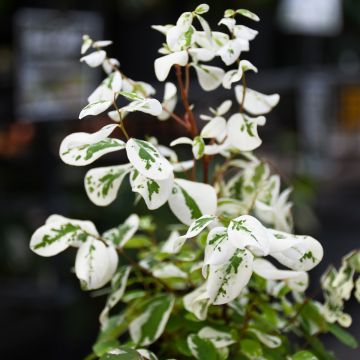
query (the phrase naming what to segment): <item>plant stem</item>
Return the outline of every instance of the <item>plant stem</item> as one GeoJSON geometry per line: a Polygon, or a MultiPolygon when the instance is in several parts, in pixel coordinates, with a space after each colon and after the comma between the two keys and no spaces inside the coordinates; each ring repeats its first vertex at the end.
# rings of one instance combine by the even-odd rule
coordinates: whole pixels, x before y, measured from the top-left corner
{"type": "Polygon", "coordinates": [[[125,128],[122,117],[120,110],[117,105],[116,102],[116,95],[114,92],[114,95],[113,104],[115,108],[118,113],[120,121],[119,124],[119,128],[121,129],[127,140],[129,140],[129,136],[125,128]]]}
{"type": "Polygon", "coordinates": [[[194,138],[195,137],[196,137],[198,133],[197,125],[192,111],[189,104],[187,90],[184,84],[182,77],[182,73],[181,66],[179,65],[175,65],[177,79],[181,94],[182,100],[187,116],[186,120],[189,122],[190,126],[189,130],[194,138]]]}

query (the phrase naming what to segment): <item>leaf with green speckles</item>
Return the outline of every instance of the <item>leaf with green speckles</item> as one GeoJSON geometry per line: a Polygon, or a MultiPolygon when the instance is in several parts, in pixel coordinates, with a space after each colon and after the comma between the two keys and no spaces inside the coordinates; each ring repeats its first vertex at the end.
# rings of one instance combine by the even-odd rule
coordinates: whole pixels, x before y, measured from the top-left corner
{"type": "Polygon", "coordinates": [[[132,138],[127,142],[126,147],[127,155],[130,162],[135,168],[139,173],[148,178],[155,180],[162,180],[169,179],[173,173],[173,169],[171,165],[165,157],[163,157],[155,147],[149,142],[132,138]]]}
{"type": "Polygon", "coordinates": [[[91,201],[96,205],[101,206],[106,206],[110,204],[115,200],[120,187],[125,177],[131,170],[131,164],[126,164],[124,165],[113,166],[96,168],[89,170],[85,176],[84,183],[86,192],[91,201]]]}
{"type": "Polygon", "coordinates": [[[67,164],[77,166],[82,166],[90,164],[102,156],[108,153],[124,149],[126,144],[121,140],[107,137],[118,127],[117,123],[105,126],[97,132],[91,134],[82,132],[70,134],[62,141],[59,152],[62,160],[67,164]]]}
{"type": "Polygon", "coordinates": [[[164,180],[154,180],[146,177],[139,173],[137,173],[137,176],[130,175],[130,182],[132,191],[140,194],[144,200],[149,210],[153,210],[160,207],[166,203],[171,193],[173,185],[174,178],[172,173],[169,178],[164,180]]]}
{"type": "Polygon", "coordinates": [[[253,256],[251,252],[245,249],[236,249],[235,251],[228,261],[223,264],[217,265],[209,265],[209,274],[207,280],[207,292],[213,304],[218,305],[226,304],[236,298],[247,284],[251,277],[252,271],[253,256]]]}
{"type": "Polygon", "coordinates": [[[125,246],[128,241],[134,236],[139,227],[140,220],[137,214],[132,214],[126,219],[124,223],[120,225],[116,228],[113,228],[105,232],[102,237],[110,244],[121,248],[125,246]]]}
{"type": "Polygon", "coordinates": [[[89,221],[83,221],[74,219],[70,219],[59,215],[52,215],[47,219],[46,223],[35,231],[31,238],[30,245],[31,250],[42,256],[52,256],[61,252],[70,246],[79,246],[86,240],[89,235],[97,236],[98,234],[96,229],[93,223],[89,221]]]}

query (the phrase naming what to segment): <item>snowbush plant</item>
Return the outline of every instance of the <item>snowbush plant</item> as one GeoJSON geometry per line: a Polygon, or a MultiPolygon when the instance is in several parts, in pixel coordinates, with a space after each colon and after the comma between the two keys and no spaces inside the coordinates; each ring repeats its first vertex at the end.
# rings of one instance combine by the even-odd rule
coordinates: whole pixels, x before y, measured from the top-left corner
{"type": "Polygon", "coordinates": [[[60,157],[66,164],[85,167],[108,153],[119,151],[126,152],[126,163],[89,169],[85,175],[84,186],[89,199],[98,206],[109,206],[116,198],[123,182],[127,178],[137,199],[143,199],[149,211],[167,205],[179,223],[170,225],[167,239],[157,238],[156,221],[133,213],[123,223],[100,234],[93,222],[53,215],[32,235],[30,247],[36,254],[47,257],[55,255],[69,248],[76,248],[75,273],[83,290],[96,290],[104,287],[107,299],[100,317],[100,332],[88,359],[215,359],[333,359],[334,355],[323,347],[319,335],[330,332],[348,346],[356,347],[356,340],[342,328],[351,325],[351,316],[344,312],[344,303],[349,299],[354,288],[356,298],[360,300],[360,280],[354,276],[360,271],[360,256],[357,250],[344,258],[339,271],[332,267],[322,277],[323,303],[305,294],[309,280],[308,272],[320,263],[323,256],[322,245],[309,235],[294,235],[289,188],[282,187],[279,175],[271,173],[269,165],[253,153],[262,143],[257,128],[265,125],[265,116],[279,103],[279,94],[266,95],[246,87],[247,72],[258,72],[257,68],[243,57],[258,32],[240,23],[243,16],[258,22],[258,16],[244,9],[227,10],[219,23],[220,30],[212,31],[204,16],[210,7],[202,3],[194,11],[182,13],[175,25],[152,26],[165,37],[154,65],[157,79],[165,83],[162,103],[154,98],[155,89],[147,83],[133,80],[124,74],[117,59],[110,58],[104,49],[111,41],[95,41],[84,35],[80,61],[91,67],[102,67],[107,76],[88,98],[88,105],[81,110],[79,119],[108,111],[109,123],[94,133],[79,132],[68,135],[60,145],[60,157]],[[126,130],[126,118],[139,111],[157,117],[161,121],[177,121],[189,135],[172,140],[170,147],[159,144],[155,137],[145,140],[132,137],[126,130]],[[190,90],[189,71],[194,70],[203,91],[213,91],[220,87],[234,91],[236,103],[229,99],[210,108],[208,114],[198,114],[189,97],[190,90]],[[191,147],[189,159],[180,159],[174,150],[180,143],[191,147]],[[171,70],[176,72],[177,84],[166,81],[171,70]],[[220,58],[224,67],[208,65],[214,58],[220,58]],[[200,180],[194,168],[201,164],[203,172],[200,180]],[[200,131],[198,119],[203,120],[204,125],[200,131]],[[177,107],[178,97],[183,105],[177,107]],[[210,166],[216,157],[216,166],[210,166]]]}

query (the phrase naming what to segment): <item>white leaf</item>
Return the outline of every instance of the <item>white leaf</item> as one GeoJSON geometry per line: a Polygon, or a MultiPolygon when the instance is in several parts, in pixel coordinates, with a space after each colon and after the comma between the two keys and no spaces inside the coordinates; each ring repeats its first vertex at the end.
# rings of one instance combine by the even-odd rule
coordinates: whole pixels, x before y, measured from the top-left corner
{"type": "MultiPolygon", "coordinates": [[[[266,95],[263,94],[248,88],[247,88],[245,92],[245,96],[244,107],[245,110],[252,114],[257,115],[265,114],[269,112],[279,103],[280,97],[278,94],[266,95]]],[[[235,92],[236,98],[239,104],[242,104],[244,91],[242,85],[237,85],[235,88],[235,92]]]]}
{"type": "Polygon", "coordinates": [[[111,124],[105,126],[98,131],[91,134],[83,132],[75,133],[68,135],[61,143],[59,152],[61,160],[69,165],[80,166],[88,165],[100,157],[108,153],[124,149],[125,147],[125,143],[119,139],[109,138],[107,137],[119,126],[116,124],[111,124]]]}
{"type": "Polygon", "coordinates": [[[93,43],[93,47],[98,48],[106,47],[112,44],[113,42],[109,40],[99,40],[101,41],[96,41],[93,43]]]}
{"type": "Polygon", "coordinates": [[[105,60],[102,65],[104,71],[108,74],[112,73],[113,71],[120,67],[120,64],[118,60],[114,58],[109,58],[111,59],[105,59],[105,60]]]}
{"type": "Polygon", "coordinates": [[[215,227],[210,231],[208,235],[205,249],[204,264],[207,265],[220,265],[226,263],[234,254],[237,248],[228,240],[227,229],[224,227],[215,227]]]}
{"type": "Polygon", "coordinates": [[[133,138],[127,141],[126,147],[127,155],[129,160],[134,167],[144,176],[154,180],[163,180],[168,179],[172,175],[173,171],[171,165],[166,158],[162,156],[156,148],[150,143],[145,141],[133,138]]]}
{"type": "Polygon", "coordinates": [[[92,67],[96,67],[102,64],[106,57],[106,52],[103,50],[99,50],[85,56],[81,58],[80,57],[80,62],[85,62],[88,66],[92,67]]]}
{"type": "Polygon", "coordinates": [[[246,60],[241,60],[239,63],[238,69],[236,70],[231,70],[226,73],[223,79],[223,87],[227,89],[231,89],[232,84],[236,82],[240,81],[243,76],[244,72],[251,70],[257,73],[258,71],[256,67],[248,61],[246,60]]]}
{"type": "Polygon", "coordinates": [[[152,274],[157,278],[166,279],[172,278],[187,279],[187,273],[181,270],[180,268],[175,265],[171,263],[160,263],[162,264],[155,265],[152,270],[152,274]]]}
{"type": "Polygon", "coordinates": [[[132,214],[126,219],[124,223],[117,227],[106,231],[102,236],[105,241],[109,244],[116,247],[123,248],[130,239],[134,236],[137,231],[139,227],[140,221],[138,214],[132,214]]]}
{"type": "Polygon", "coordinates": [[[159,120],[165,120],[169,119],[176,106],[177,100],[177,88],[174,84],[170,82],[166,82],[165,85],[164,97],[162,105],[163,109],[161,114],[158,116],[159,120]]]}
{"type": "Polygon", "coordinates": [[[197,31],[194,35],[195,42],[201,47],[204,48],[217,52],[220,48],[224,46],[229,40],[229,35],[221,32],[212,31],[212,38],[210,42],[208,38],[204,31],[197,31]]]}
{"type": "Polygon", "coordinates": [[[81,119],[86,116],[91,115],[97,115],[103,112],[109,108],[112,105],[113,101],[107,100],[100,100],[93,103],[91,103],[84,107],[81,111],[79,115],[79,119],[81,119]]]}
{"type": "Polygon", "coordinates": [[[220,265],[213,265],[209,266],[209,273],[207,281],[207,294],[209,295],[211,302],[215,305],[223,305],[233,300],[240,295],[241,292],[250,280],[252,273],[253,256],[250,251],[243,249],[237,249],[227,263],[220,265]]]}
{"type": "Polygon", "coordinates": [[[179,52],[175,52],[171,54],[167,55],[166,55],[155,60],[154,67],[155,65],[155,72],[156,76],[159,81],[163,81],[167,78],[171,68],[173,65],[177,64],[181,66],[185,66],[188,62],[188,55],[187,51],[181,51],[179,52]]]}
{"type": "Polygon", "coordinates": [[[112,291],[108,297],[106,304],[99,317],[99,320],[101,324],[102,328],[106,327],[108,320],[108,315],[110,311],[120,300],[124,294],[128,278],[130,273],[131,267],[129,266],[121,266],[114,276],[111,281],[112,285],[112,291]]]}
{"type": "Polygon", "coordinates": [[[212,42],[212,34],[211,29],[208,23],[202,16],[198,15],[196,17],[200,23],[201,26],[209,42],[212,42]]]}
{"type": "Polygon", "coordinates": [[[161,252],[172,254],[178,253],[184,243],[186,239],[185,236],[180,236],[179,232],[177,231],[172,231],[168,238],[163,245],[161,249],[161,252]]]}
{"type": "Polygon", "coordinates": [[[216,114],[214,115],[221,116],[222,116],[226,114],[230,109],[232,105],[232,101],[230,100],[225,100],[216,110],[216,114]]]}
{"type": "Polygon", "coordinates": [[[256,118],[252,118],[244,114],[237,113],[232,115],[228,121],[227,125],[227,129],[228,141],[231,145],[241,151],[250,151],[254,150],[260,146],[262,142],[258,134],[257,126],[265,123],[265,118],[262,116],[256,118]]]}
{"type": "Polygon", "coordinates": [[[298,277],[302,273],[298,271],[284,270],[280,270],[276,268],[273,264],[266,260],[261,258],[258,258],[254,260],[253,265],[253,271],[258,275],[268,280],[283,280],[291,278],[298,277]]]}
{"type": "Polygon", "coordinates": [[[322,259],[323,255],[323,249],[321,245],[318,241],[313,238],[309,236],[295,236],[300,242],[285,250],[284,251],[271,253],[274,258],[283,265],[291,269],[299,271],[308,271],[317,266],[322,259]]]}
{"type": "Polygon", "coordinates": [[[205,320],[207,316],[208,308],[210,304],[209,298],[207,296],[206,290],[206,286],[204,283],[203,285],[191,292],[184,296],[183,300],[184,304],[184,308],[189,312],[193,314],[201,321],[205,320]]]}
{"type": "Polygon", "coordinates": [[[236,20],[233,18],[223,18],[219,21],[218,26],[223,25],[227,27],[230,33],[233,33],[236,23],[236,20]]]}
{"type": "Polygon", "coordinates": [[[30,245],[31,250],[41,256],[47,257],[56,255],[71,246],[77,246],[81,243],[80,236],[86,236],[89,234],[96,236],[98,233],[95,226],[92,222],[67,218],[59,215],[51,215],[46,221],[46,223],[35,231],[31,238],[30,245]]]}
{"type": "Polygon", "coordinates": [[[204,327],[198,332],[198,336],[203,339],[209,340],[213,343],[216,348],[221,348],[229,346],[235,343],[237,343],[236,342],[233,337],[229,332],[220,331],[211,327],[207,326],[205,327],[204,327]]]}
{"type": "Polygon", "coordinates": [[[147,346],[154,342],[162,335],[171,313],[175,300],[173,295],[157,295],[153,297],[144,304],[143,312],[133,320],[131,322],[129,326],[129,330],[132,341],[141,346],[147,346]]]}
{"type": "Polygon", "coordinates": [[[181,137],[179,138],[178,138],[171,142],[170,145],[171,147],[176,146],[182,144],[191,145],[193,144],[193,140],[187,137],[181,137]]]}
{"type": "Polygon", "coordinates": [[[112,166],[96,168],[89,170],[85,176],[84,183],[86,192],[88,196],[93,203],[98,206],[106,206],[113,202],[116,198],[119,189],[125,176],[129,173],[131,169],[131,165],[127,164],[124,165],[112,166]]]}
{"type": "Polygon", "coordinates": [[[158,31],[164,35],[166,35],[169,30],[173,27],[175,26],[173,25],[172,25],[168,24],[170,25],[152,25],[151,28],[157,31],[158,31]]]}
{"type": "Polygon", "coordinates": [[[172,163],[174,172],[184,172],[190,170],[194,165],[194,160],[189,160],[185,161],[176,163],[172,163]]]}
{"type": "Polygon", "coordinates": [[[130,177],[130,182],[132,191],[140,194],[144,200],[149,210],[153,210],[160,207],[166,203],[171,193],[174,181],[174,177],[172,173],[170,175],[167,179],[161,180],[154,180],[146,177],[136,171],[133,171],[130,177]]]}
{"type": "Polygon", "coordinates": [[[91,47],[92,43],[92,39],[87,35],[83,35],[82,40],[83,40],[81,48],[81,54],[85,54],[90,47],[91,47]]]}
{"type": "Polygon", "coordinates": [[[211,215],[204,215],[194,221],[190,226],[186,234],[186,238],[191,238],[196,236],[201,233],[204,229],[216,219],[216,217],[211,215]]]}
{"type": "Polygon", "coordinates": [[[215,58],[215,53],[213,50],[202,48],[190,48],[188,51],[195,63],[199,61],[206,62],[213,60],[214,56],[215,58]]]}
{"type": "Polygon", "coordinates": [[[207,91],[211,91],[215,89],[219,86],[221,85],[225,73],[222,68],[212,66],[196,64],[192,64],[195,69],[198,77],[199,83],[203,90],[207,91]]]}
{"type": "Polygon", "coordinates": [[[113,101],[115,93],[120,91],[122,86],[122,79],[121,75],[119,71],[114,71],[101,83],[87,99],[90,104],[95,103],[99,101],[113,101]]]}
{"type": "Polygon", "coordinates": [[[306,292],[304,291],[308,288],[309,282],[309,277],[308,273],[304,271],[300,271],[300,274],[296,277],[287,279],[286,282],[287,286],[293,291],[298,292],[306,292]]]}
{"type": "Polygon", "coordinates": [[[215,138],[221,134],[226,128],[226,121],[223,117],[219,116],[215,116],[212,120],[208,122],[202,130],[200,135],[204,138],[215,138]]]}
{"type": "Polygon", "coordinates": [[[302,241],[294,235],[285,232],[272,229],[268,229],[269,234],[270,254],[273,253],[281,252],[292,247],[293,246],[298,244],[302,241]]]}
{"type": "Polygon", "coordinates": [[[269,254],[269,236],[267,230],[255,217],[248,215],[244,215],[232,220],[229,225],[228,230],[228,235],[229,239],[236,248],[242,249],[248,247],[255,255],[260,256],[265,256],[269,254]]]}
{"type": "Polygon", "coordinates": [[[80,247],[77,253],[75,264],[75,272],[81,283],[83,289],[90,290],[101,288],[103,286],[110,280],[115,273],[118,261],[116,250],[111,246],[107,247],[104,243],[91,237],[89,237],[87,241],[82,245],[80,247]]]}
{"type": "Polygon", "coordinates": [[[242,25],[236,25],[234,28],[234,34],[236,38],[240,38],[242,39],[251,41],[252,40],[257,36],[258,32],[258,31],[252,29],[246,26],[242,25]]]}
{"type": "Polygon", "coordinates": [[[256,336],[259,340],[262,343],[269,348],[276,348],[280,346],[282,342],[280,338],[280,337],[272,335],[267,334],[260,331],[256,329],[252,328],[251,328],[247,330],[250,332],[251,332],[256,335],[256,336]]]}
{"type": "Polygon", "coordinates": [[[248,45],[248,41],[240,39],[231,39],[222,47],[217,51],[217,55],[221,57],[222,61],[228,66],[231,65],[236,62],[236,61],[239,57],[242,51],[247,51],[249,47],[248,45]]]}
{"type": "Polygon", "coordinates": [[[182,222],[187,225],[189,225],[195,220],[206,214],[215,216],[217,204],[217,199],[215,189],[211,186],[206,184],[194,182],[182,179],[175,179],[175,185],[169,198],[169,204],[170,208],[176,217],[182,222]]]}
{"type": "Polygon", "coordinates": [[[133,101],[126,106],[123,107],[119,110],[122,112],[132,112],[139,111],[150,114],[154,116],[159,116],[162,112],[163,110],[161,105],[159,101],[155,99],[144,99],[142,100],[137,100],[133,101]]]}

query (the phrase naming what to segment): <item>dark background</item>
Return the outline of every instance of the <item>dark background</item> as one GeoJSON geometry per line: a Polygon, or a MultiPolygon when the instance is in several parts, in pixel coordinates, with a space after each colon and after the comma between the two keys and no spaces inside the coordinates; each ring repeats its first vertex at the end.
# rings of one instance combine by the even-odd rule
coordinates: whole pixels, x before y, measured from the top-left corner
{"type": "MultiPolygon", "coordinates": [[[[162,97],[162,85],[157,83],[153,71],[153,62],[163,39],[159,33],[151,30],[149,25],[174,23],[181,12],[193,9],[199,2],[170,0],[48,1],[0,0],[0,354],[1,358],[16,359],[34,357],[38,359],[81,359],[89,352],[98,330],[98,316],[104,302],[103,298],[93,298],[79,289],[78,282],[71,270],[75,254],[70,250],[51,259],[37,257],[27,248],[31,234],[51,213],[59,213],[69,217],[93,220],[101,231],[119,223],[128,215],[134,199],[126,185],[116,202],[104,209],[95,207],[87,198],[82,185],[86,169],[69,167],[61,162],[58,156],[58,147],[63,137],[73,131],[95,131],[107,120],[103,118],[76,120],[87,95],[100,79],[100,72],[87,70],[77,62],[78,53],[71,53],[64,64],[58,64],[58,57],[68,49],[67,44],[54,36],[54,41],[46,44],[47,55],[28,59],[28,53],[34,44],[22,42],[24,9],[57,9],[55,19],[74,19],[71,11],[78,10],[79,27],[91,35],[115,41],[108,53],[120,60],[123,71],[132,78],[149,82],[159,91],[158,99],[162,97]],[[46,78],[44,96],[64,101],[60,107],[41,114],[23,107],[23,96],[33,95],[38,91],[25,77],[32,61],[38,64],[37,73],[46,78]]],[[[360,1],[344,0],[341,13],[343,24],[340,32],[329,36],[308,36],[298,33],[289,33],[278,23],[280,1],[271,0],[232,1],[208,1],[212,11],[207,17],[214,27],[226,8],[247,8],[256,12],[263,21],[253,24],[245,19],[243,23],[259,30],[259,35],[251,44],[251,53],[244,55],[260,69],[260,74],[250,77],[249,86],[268,93],[277,92],[281,94],[281,102],[268,118],[266,128],[260,130],[265,144],[260,153],[277,165],[284,177],[294,188],[295,212],[298,232],[311,233],[323,243],[326,257],[313,274],[312,288],[316,288],[316,280],[330,263],[339,264],[341,256],[358,246],[359,209],[360,104],[360,1]]],[[[127,128],[134,135],[155,134],[166,144],[183,133],[175,124],[158,122],[150,117],[138,116],[128,119],[127,128]]],[[[221,102],[229,94],[221,90],[214,93],[203,93],[194,82],[191,88],[194,103],[201,112],[221,102]]],[[[355,350],[349,350],[327,337],[327,345],[336,352],[338,358],[358,359],[360,354],[355,350]]],[[[347,310],[353,315],[354,323],[350,329],[356,337],[360,337],[359,313],[357,304],[351,302],[347,310]]],[[[34,20],[35,26],[54,28],[53,19],[42,15],[34,20]]],[[[117,154],[104,157],[99,163],[110,164],[119,159],[117,154]]],[[[173,221],[165,208],[159,210],[163,222],[173,221]]],[[[144,213],[144,206],[138,205],[136,210],[144,213]]],[[[76,51],[81,47],[79,38],[76,51]]]]}

